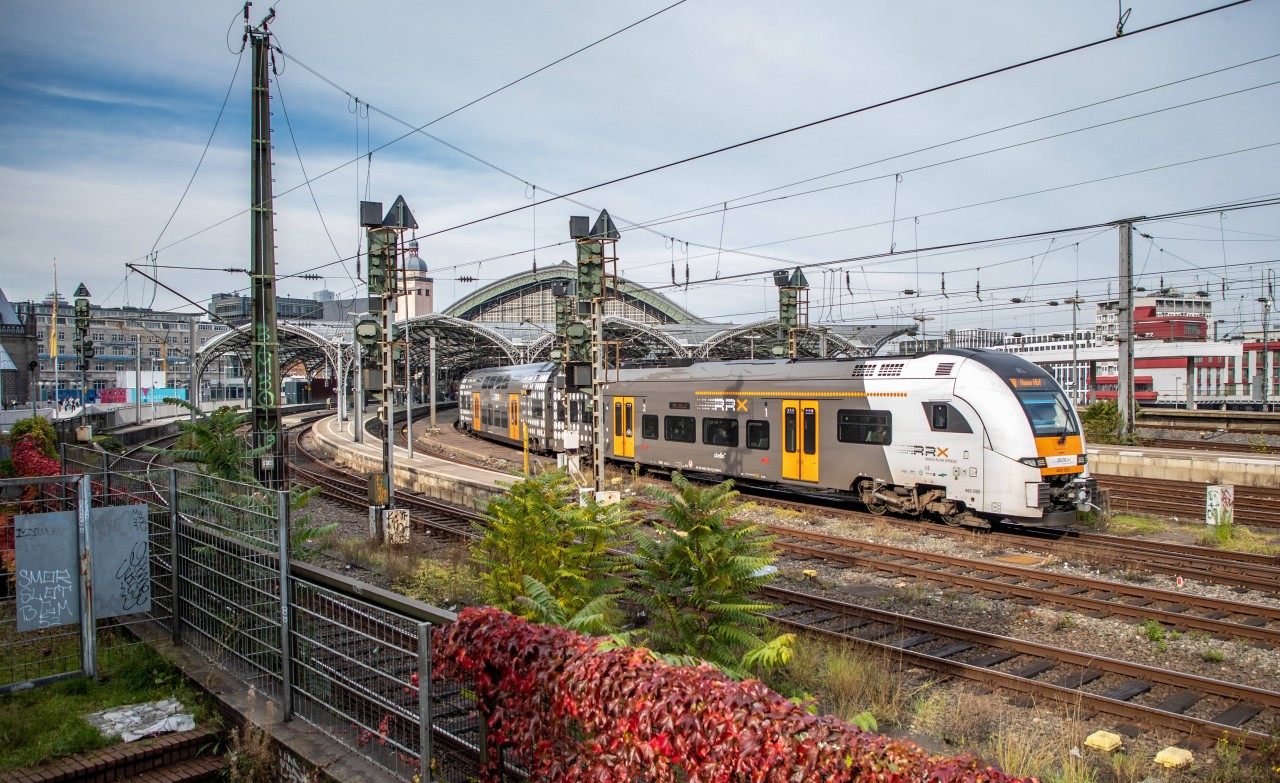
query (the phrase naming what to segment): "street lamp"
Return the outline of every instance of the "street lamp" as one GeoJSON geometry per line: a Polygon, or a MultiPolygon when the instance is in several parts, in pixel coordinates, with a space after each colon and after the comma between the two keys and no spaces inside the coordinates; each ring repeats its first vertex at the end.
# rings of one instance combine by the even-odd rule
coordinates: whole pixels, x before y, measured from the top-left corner
{"type": "Polygon", "coordinates": [[[1079,297],[1077,292],[1075,296],[1062,299],[1061,302],[1051,300],[1047,303],[1052,307],[1061,304],[1071,305],[1072,321],[1072,364],[1070,376],[1073,381],[1072,404],[1079,404],[1079,389],[1081,385],[1079,381],[1077,314],[1079,305],[1085,303],[1083,299],[1079,297]]]}
{"type": "Polygon", "coordinates": [[[1262,410],[1265,412],[1269,410],[1270,362],[1269,337],[1269,315],[1271,307],[1271,301],[1269,297],[1260,297],[1256,300],[1263,304],[1263,336],[1261,348],[1262,352],[1262,410]]]}
{"type": "Polygon", "coordinates": [[[1181,407],[1180,403],[1181,395],[1180,386],[1182,382],[1182,377],[1174,376],[1175,388],[1174,407],[1177,408],[1181,407]]]}
{"type": "Polygon", "coordinates": [[[927,350],[927,332],[926,321],[936,320],[933,317],[922,315],[911,315],[912,320],[917,321],[920,325],[919,327],[921,339],[920,341],[925,350],[927,350]]]}
{"type": "Polygon", "coordinates": [[[1219,341],[1219,325],[1228,322],[1224,319],[1217,319],[1213,322],[1214,334],[1213,339],[1215,343],[1219,341]]]}

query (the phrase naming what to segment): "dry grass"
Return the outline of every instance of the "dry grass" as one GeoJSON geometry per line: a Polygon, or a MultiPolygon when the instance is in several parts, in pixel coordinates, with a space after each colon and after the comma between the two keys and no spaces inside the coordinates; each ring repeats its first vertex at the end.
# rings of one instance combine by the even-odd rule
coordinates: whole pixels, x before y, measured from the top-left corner
{"type": "Polygon", "coordinates": [[[802,636],[796,645],[791,661],[769,677],[771,686],[783,693],[811,695],[816,699],[819,711],[850,720],[864,711],[872,713],[882,732],[888,727],[906,725],[911,715],[912,702],[925,685],[913,684],[899,672],[900,658],[878,651],[840,643],[814,636],[802,636]]]}
{"type": "Polygon", "coordinates": [[[1203,546],[1231,551],[1247,552],[1270,555],[1280,555],[1280,534],[1258,532],[1238,525],[1224,526],[1218,525],[1216,529],[1203,531],[1197,538],[1197,542],[1203,546]]]}
{"type": "Polygon", "coordinates": [[[995,733],[1010,708],[1003,698],[990,694],[979,694],[960,689],[948,689],[920,693],[913,704],[912,730],[938,739],[954,748],[965,749],[981,748],[995,733]]]}
{"type": "Polygon", "coordinates": [[[380,571],[395,581],[406,579],[413,575],[418,569],[421,557],[411,549],[383,544],[361,537],[338,538],[328,542],[327,546],[340,558],[352,563],[380,571]]]}

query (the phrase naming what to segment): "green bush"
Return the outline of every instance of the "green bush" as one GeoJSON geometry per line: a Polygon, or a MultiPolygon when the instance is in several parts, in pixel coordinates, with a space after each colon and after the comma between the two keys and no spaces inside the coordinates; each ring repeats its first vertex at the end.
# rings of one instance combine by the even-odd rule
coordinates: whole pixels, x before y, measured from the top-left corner
{"type": "Polygon", "coordinates": [[[45,456],[54,459],[58,458],[57,437],[54,427],[49,421],[37,416],[21,419],[14,424],[10,434],[10,443],[16,443],[24,435],[31,434],[39,451],[45,456]]]}

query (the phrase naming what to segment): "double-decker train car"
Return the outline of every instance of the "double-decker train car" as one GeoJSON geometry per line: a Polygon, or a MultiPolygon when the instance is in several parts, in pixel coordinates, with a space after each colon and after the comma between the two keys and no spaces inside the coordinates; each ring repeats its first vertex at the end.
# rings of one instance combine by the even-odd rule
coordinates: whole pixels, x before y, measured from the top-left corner
{"type": "Polygon", "coordinates": [[[591,394],[565,391],[564,378],[557,363],[547,363],[494,367],[471,371],[461,381],[459,387],[459,427],[480,436],[521,447],[527,438],[530,449],[536,452],[563,452],[566,448],[566,433],[568,433],[568,448],[577,448],[579,435],[591,429],[587,403],[591,394]],[[520,430],[523,421],[527,432],[520,430]]]}
{"type": "MultiPolygon", "coordinates": [[[[1091,501],[1093,493],[1079,418],[1052,377],[1030,362],[1011,354],[973,349],[946,349],[925,355],[826,360],[747,360],[621,371],[604,386],[604,446],[606,457],[618,462],[736,479],[741,482],[850,493],[875,513],[936,514],[948,523],[984,527],[994,521],[1055,528],[1074,521],[1075,508],[1091,501]]],[[[531,442],[536,426],[553,427],[551,439],[539,442],[555,450],[555,426],[582,427],[587,416],[564,422],[544,403],[529,406],[549,421],[529,424],[531,442]]],[[[478,430],[507,427],[510,440],[518,442],[518,425],[511,429],[510,418],[520,412],[518,392],[502,386],[509,407],[501,425],[483,423],[484,406],[472,416],[483,421],[478,430]]],[[[545,400],[555,398],[558,374],[552,365],[539,365],[545,400]]],[[[474,373],[527,375],[509,366],[474,373]]]]}

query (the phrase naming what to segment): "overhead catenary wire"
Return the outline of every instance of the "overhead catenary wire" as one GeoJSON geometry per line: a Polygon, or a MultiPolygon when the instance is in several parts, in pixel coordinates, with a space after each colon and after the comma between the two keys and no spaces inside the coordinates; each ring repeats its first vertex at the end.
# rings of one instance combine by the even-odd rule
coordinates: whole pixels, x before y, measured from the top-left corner
{"type": "MultiPolygon", "coordinates": [[[[734,143],[584,187],[534,203],[541,205],[707,158],[850,117],[1016,70],[1111,43],[1117,38],[1105,38],[1067,48],[916,91],[734,143]]],[[[1128,38],[1252,2],[1252,0],[1235,0],[1229,3],[1143,27],[1126,34],[1128,38]]],[[[527,209],[532,205],[522,205],[431,232],[425,236],[440,235],[527,209]]]]}

